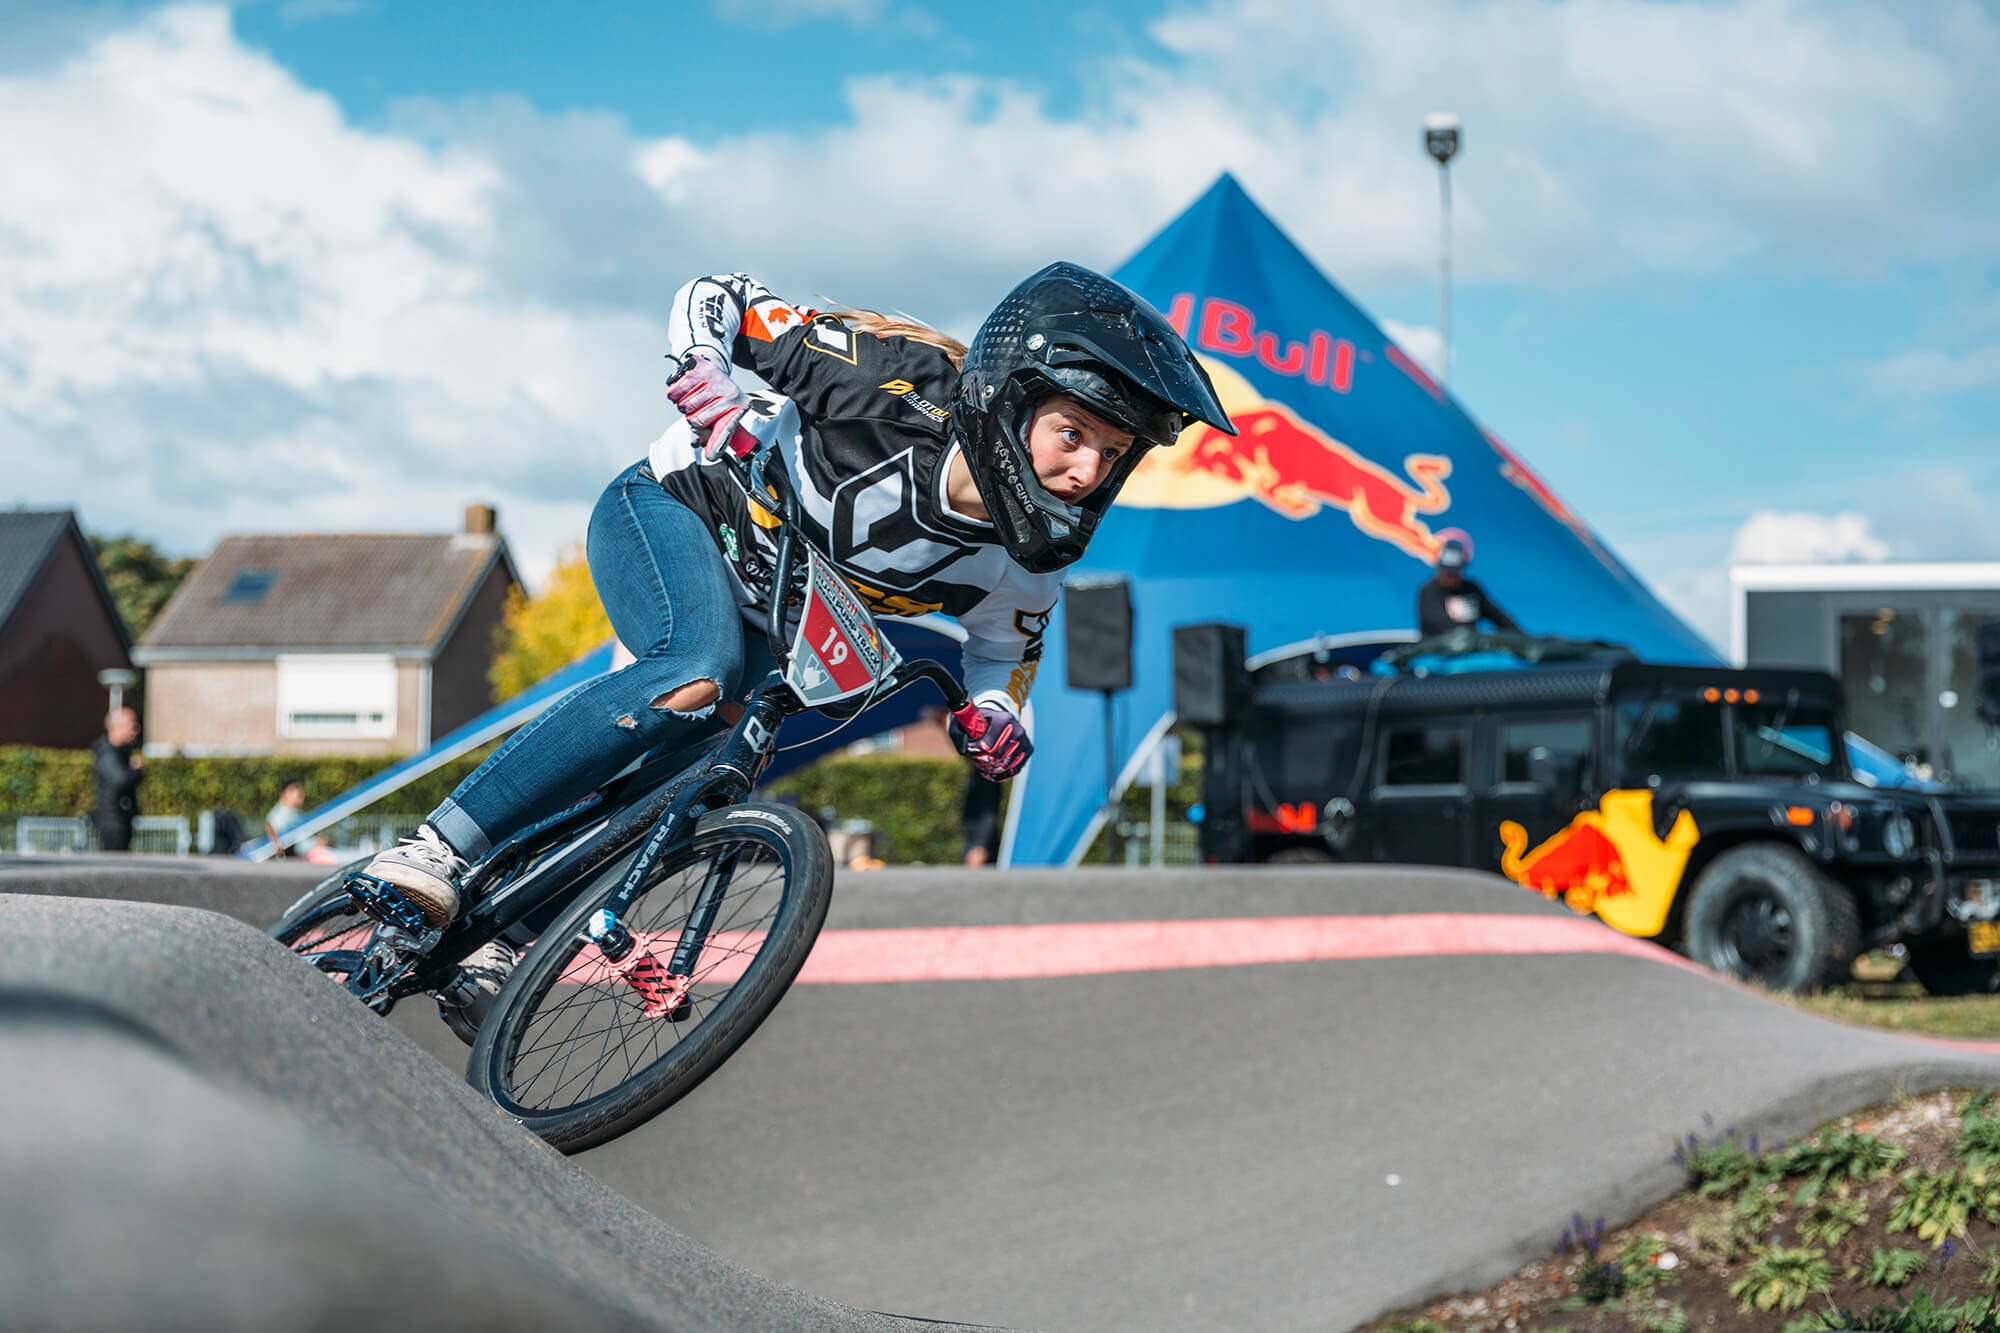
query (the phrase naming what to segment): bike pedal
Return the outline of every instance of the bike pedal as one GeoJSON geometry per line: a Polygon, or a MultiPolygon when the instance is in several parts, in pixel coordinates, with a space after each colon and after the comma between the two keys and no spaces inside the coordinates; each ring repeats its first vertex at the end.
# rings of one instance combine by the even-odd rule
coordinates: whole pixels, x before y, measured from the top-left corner
{"type": "Polygon", "coordinates": [[[424,913],[395,886],[363,872],[355,872],[344,885],[357,910],[377,921],[420,937],[429,929],[424,913]]]}

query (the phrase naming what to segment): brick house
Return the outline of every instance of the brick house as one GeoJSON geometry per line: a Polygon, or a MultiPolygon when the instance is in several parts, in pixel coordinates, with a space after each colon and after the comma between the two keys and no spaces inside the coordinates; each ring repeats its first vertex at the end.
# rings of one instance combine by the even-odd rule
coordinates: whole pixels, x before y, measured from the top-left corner
{"type": "Polygon", "coordinates": [[[0,511],[0,743],[68,748],[89,747],[102,732],[109,697],[97,674],[104,669],[133,667],[130,637],[95,557],[71,511],[0,511]]]}
{"type": "Polygon", "coordinates": [[[215,754],[388,755],[417,751],[487,709],[493,701],[486,677],[507,596],[521,582],[488,506],[472,505],[459,534],[228,536],[190,573],[132,656],[146,671],[146,748],[153,753],[215,754]]]}

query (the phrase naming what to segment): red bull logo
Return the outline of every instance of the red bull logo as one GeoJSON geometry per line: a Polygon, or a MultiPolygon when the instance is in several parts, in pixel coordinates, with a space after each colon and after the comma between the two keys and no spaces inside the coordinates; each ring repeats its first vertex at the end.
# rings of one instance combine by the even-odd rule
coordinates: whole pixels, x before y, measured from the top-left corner
{"type": "Polygon", "coordinates": [[[1578,913],[1595,913],[1609,925],[1631,935],[1654,936],[1663,928],[1689,855],[1700,836],[1690,812],[1681,810],[1664,840],[1656,834],[1651,811],[1652,791],[1643,789],[1607,791],[1597,810],[1584,812],[1530,852],[1526,830],[1513,820],[1501,823],[1498,830],[1503,845],[1502,872],[1519,884],[1563,901],[1578,913]]]}
{"type": "Polygon", "coordinates": [[[1189,429],[1175,448],[1151,451],[1120,494],[1119,503],[1142,507],[1207,508],[1253,498],[1289,519],[1305,520],[1328,508],[1343,510],[1358,529],[1375,539],[1390,542],[1417,559],[1433,563],[1442,541],[1424,520],[1448,510],[1452,500],[1444,483],[1453,470],[1450,458],[1429,454],[1408,455],[1401,474],[1372,460],[1308,422],[1287,407],[1261,398],[1245,378],[1228,367],[1205,361],[1223,404],[1240,433],[1234,438],[1203,424],[1189,429]]]}

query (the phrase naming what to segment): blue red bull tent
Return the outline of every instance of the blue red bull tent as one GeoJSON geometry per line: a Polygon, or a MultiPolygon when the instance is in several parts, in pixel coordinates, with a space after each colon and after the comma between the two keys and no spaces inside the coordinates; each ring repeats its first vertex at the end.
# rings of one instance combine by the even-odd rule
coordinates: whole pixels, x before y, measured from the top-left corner
{"type": "MultiPolygon", "coordinates": [[[[1133,477],[1072,577],[1123,576],[1130,581],[1134,613],[1133,688],[1116,696],[1113,749],[1123,788],[1172,719],[1172,627],[1219,620],[1245,625],[1251,655],[1325,634],[1409,638],[1419,586],[1430,577],[1444,528],[1462,528],[1475,538],[1478,581],[1528,632],[1620,641],[1651,661],[1713,663],[1715,652],[1651,592],[1516,454],[1481,426],[1320,271],[1227,174],[1114,275],[1169,316],[1204,360],[1240,436],[1197,426],[1169,450],[1155,450],[1133,477]]],[[[1105,797],[1102,696],[1066,688],[1062,616],[1048,628],[1049,654],[1034,699],[1036,753],[1011,802],[1003,864],[1074,864],[1096,834],[1105,797]]]]}

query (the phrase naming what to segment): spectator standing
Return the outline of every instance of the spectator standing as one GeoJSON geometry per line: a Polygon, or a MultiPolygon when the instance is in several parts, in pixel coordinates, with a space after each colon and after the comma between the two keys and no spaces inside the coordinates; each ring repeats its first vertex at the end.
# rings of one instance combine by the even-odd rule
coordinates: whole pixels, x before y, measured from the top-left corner
{"type": "Polygon", "coordinates": [[[985,779],[975,771],[968,774],[962,802],[961,827],[963,846],[962,861],[969,868],[987,867],[997,863],[1001,838],[1002,784],[985,779]]]}
{"type": "Polygon", "coordinates": [[[297,846],[278,847],[279,839],[302,819],[305,795],[302,779],[288,775],[283,781],[278,801],[265,816],[266,835],[281,855],[296,856],[303,854],[297,846]]]}
{"type": "Polygon", "coordinates": [[[1417,611],[1420,636],[1426,639],[1463,627],[1476,628],[1483,619],[1499,630],[1520,632],[1518,624],[1465,573],[1472,559],[1473,545],[1469,535],[1456,528],[1439,533],[1443,540],[1437,560],[1437,573],[1420,588],[1417,611]]]}
{"type": "Polygon", "coordinates": [[[137,812],[136,790],[143,778],[144,758],[135,748],[139,733],[138,717],[130,707],[112,709],[105,719],[105,734],[93,744],[96,796],[93,820],[104,851],[129,851],[133,822],[137,812]]]}

